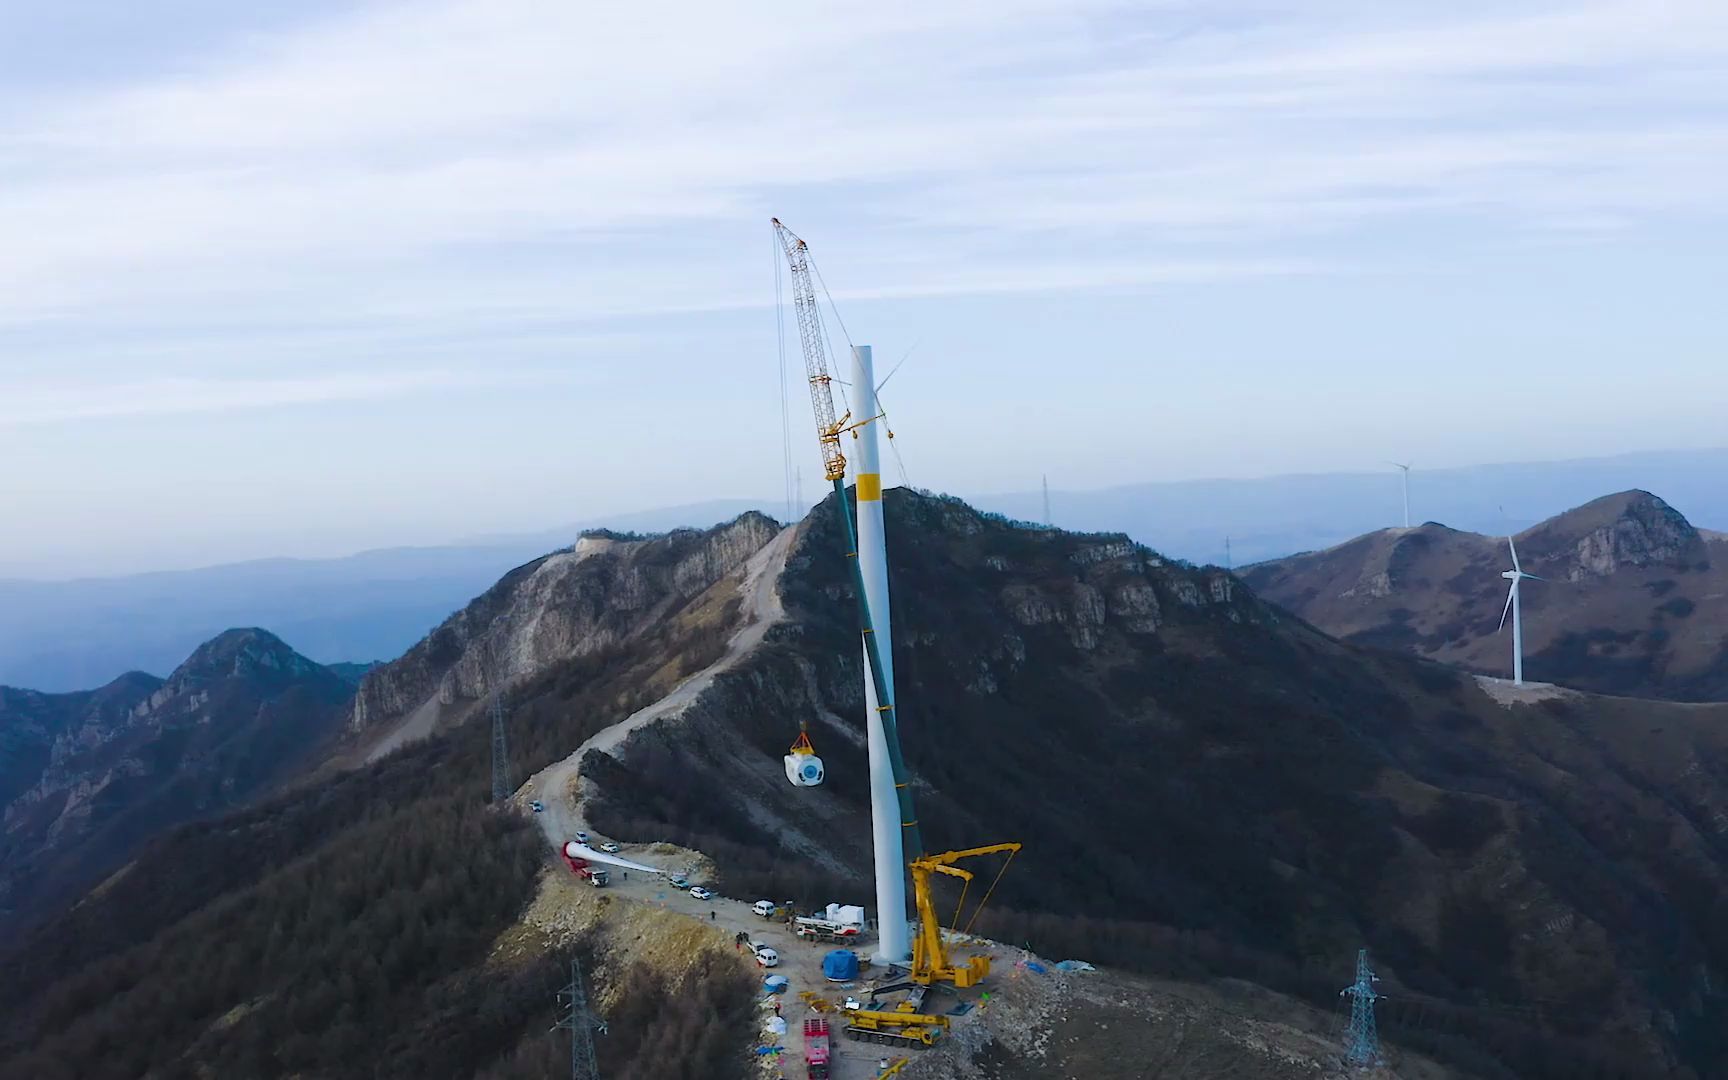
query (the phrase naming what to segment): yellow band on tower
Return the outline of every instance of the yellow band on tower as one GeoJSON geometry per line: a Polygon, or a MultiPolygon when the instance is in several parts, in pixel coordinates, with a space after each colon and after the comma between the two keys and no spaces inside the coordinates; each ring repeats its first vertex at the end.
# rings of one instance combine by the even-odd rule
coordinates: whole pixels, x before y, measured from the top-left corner
{"type": "Polygon", "coordinates": [[[856,496],[859,501],[881,501],[881,482],[879,474],[869,474],[861,473],[857,475],[856,488],[856,496]]]}

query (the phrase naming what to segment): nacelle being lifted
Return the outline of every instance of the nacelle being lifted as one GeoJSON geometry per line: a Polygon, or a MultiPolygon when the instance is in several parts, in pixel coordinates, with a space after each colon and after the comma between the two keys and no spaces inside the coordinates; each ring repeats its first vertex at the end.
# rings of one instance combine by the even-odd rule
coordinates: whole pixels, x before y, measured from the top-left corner
{"type": "Polygon", "coordinates": [[[823,781],[825,774],[823,762],[815,753],[806,733],[801,732],[800,736],[783,759],[784,768],[789,782],[798,787],[812,787],[820,785],[823,781]]]}

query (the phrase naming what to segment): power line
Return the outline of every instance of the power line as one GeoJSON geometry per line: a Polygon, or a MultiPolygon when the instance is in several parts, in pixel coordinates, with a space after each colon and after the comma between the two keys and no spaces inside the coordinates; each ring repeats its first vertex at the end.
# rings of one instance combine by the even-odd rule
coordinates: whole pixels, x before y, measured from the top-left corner
{"type": "Polygon", "coordinates": [[[786,358],[786,345],[781,254],[777,237],[771,230],[770,239],[775,271],[776,320],[780,402],[782,422],[784,482],[789,522],[796,521],[792,473],[794,460],[792,446],[790,411],[787,387],[786,358]]]}

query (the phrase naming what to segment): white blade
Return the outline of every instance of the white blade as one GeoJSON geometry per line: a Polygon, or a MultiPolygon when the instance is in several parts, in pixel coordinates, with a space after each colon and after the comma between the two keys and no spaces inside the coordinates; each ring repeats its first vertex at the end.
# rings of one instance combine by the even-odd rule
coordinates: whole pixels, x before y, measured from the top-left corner
{"type": "Polygon", "coordinates": [[[1506,603],[1497,632],[1504,628],[1506,620],[1511,608],[1513,600],[1517,587],[1516,581],[1514,581],[1509,589],[1506,603]]]}
{"type": "Polygon", "coordinates": [[[1520,577],[1526,579],[1546,582],[1548,580],[1539,576],[1519,571],[1520,577]]]}
{"type": "Polygon", "coordinates": [[[1508,536],[1508,543],[1514,571],[1521,571],[1512,537],[1508,536]]]}

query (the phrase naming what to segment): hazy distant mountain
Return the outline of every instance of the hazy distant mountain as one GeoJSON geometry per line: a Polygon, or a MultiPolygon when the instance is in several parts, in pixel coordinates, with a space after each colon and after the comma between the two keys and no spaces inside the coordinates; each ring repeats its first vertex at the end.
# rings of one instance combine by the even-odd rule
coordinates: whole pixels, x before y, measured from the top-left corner
{"type": "MultiPolygon", "coordinates": [[[[1521,566],[1548,581],[1526,583],[1521,592],[1527,678],[1605,692],[1695,700],[1728,700],[1728,535],[1700,531],[1660,498],[1640,490],[1600,498],[1517,534],[1521,566]]],[[[1495,675],[1510,675],[1510,632],[1498,632],[1507,590],[1499,574],[1510,566],[1506,540],[1429,523],[1418,527],[1379,530],[1335,547],[1247,567],[1239,575],[1257,591],[1329,633],[1353,642],[1390,647],[1495,675]]]]}
{"type": "MultiPolygon", "coordinates": [[[[488,537],[453,546],[383,549],[336,559],[269,559],[194,570],[59,582],[0,581],[0,682],[59,693],[105,685],[122,672],[136,670],[165,674],[202,642],[229,627],[262,625],[294,642],[306,656],[322,663],[392,659],[516,565],[572,543],[584,524],[510,537],[488,537]]],[[[756,505],[742,499],[618,515],[588,524],[638,530],[659,530],[682,525],[707,526],[756,505]]]]}
{"type": "Polygon", "coordinates": [[[57,902],[109,874],[159,830],[236,807],[298,773],[341,731],[355,687],[350,681],[309,660],[265,630],[228,630],[197,648],[165,681],[135,671],[96,691],[55,695],[0,686],[0,907],[10,914],[0,924],[1,939],[35,913],[53,910],[57,902]]]}
{"type": "MultiPolygon", "coordinates": [[[[1226,564],[1225,540],[1229,537],[1233,566],[1332,546],[1359,535],[1403,523],[1402,499],[1398,471],[1389,465],[1377,470],[1347,473],[1281,476],[1248,480],[1206,480],[1142,484],[1088,491],[1051,490],[1050,499],[1053,523],[1066,529],[1124,532],[1168,555],[1202,563],[1226,564]]],[[[1410,478],[1411,522],[1442,521],[1456,528],[1496,535],[1525,528],[1611,491],[1642,489],[1663,493],[1701,527],[1728,530],[1728,448],[1642,453],[1613,457],[1426,470],[1418,460],[1410,478]]],[[[977,506],[1023,520],[1043,520],[1042,501],[1038,492],[972,497],[977,506]]]]}
{"type": "MultiPolygon", "coordinates": [[[[656,532],[679,526],[705,527],[754,508],[781,517],[785,507],[771,500],[732,499],[606,517],[530,534],[478,536],[458,545],[377,550],[342,559],[256,561],[198,570],[67,582],[0,582],[0,681],[63,692],[100,686],[129,669],[163,674],[200,642],[232,625],[266,625],[321,663],[392,659],[515,566],[569,545],[585,526],[656,532]]],[[[1055,524],[1070,530],[1123,532],[1176,558],[1222,565],[1229,536],[1234,566],[1324,547],[1402,520],[1397,472],[1389,467],[1380,472],[1141,484],[1089,491],[1052,490],[1050,500],[1055,524]]],[[[1635,488],[1662,491],[1705,527],[1728,529],[1728,449],[1635,454],[1621,457],[1424,471],[1419,461],[1410,481],[1413,521],[1442,520],[1461,528],[1496,534],[1523,527],[1608,491],[1635,488]]],[[[1043,518],[1041,494],[968,495],[977,507],[1027,521],[1043,518]]]]}

